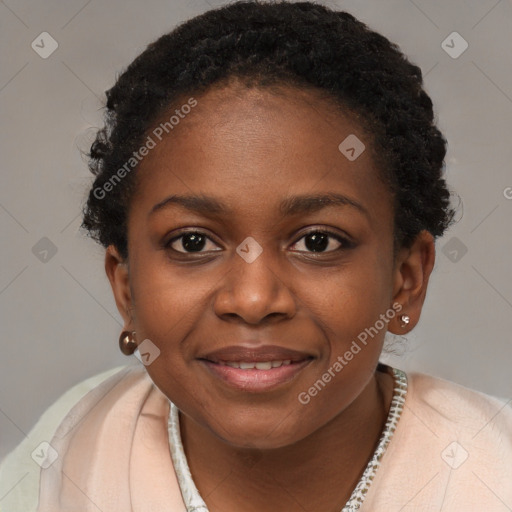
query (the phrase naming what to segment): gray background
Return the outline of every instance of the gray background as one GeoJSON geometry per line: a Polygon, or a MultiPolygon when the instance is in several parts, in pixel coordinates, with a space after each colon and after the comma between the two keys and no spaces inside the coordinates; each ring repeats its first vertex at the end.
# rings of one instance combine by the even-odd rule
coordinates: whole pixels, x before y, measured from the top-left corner
{"type": "MultiPolygon", "coordinates": [[[[22,440],[44,410],[70,386],[101,371],[130,362],[118,352],[117,341],[122,325],[103,268],[103,249],[79,233],[81,206],[91,179],[79,149],[88,150],[95,129],[102,125],[101,108],[105,90],[113,84],[116,75],[153,40],[185,19],[226,2],[210,0],[139,1],[59,0],[44,1],[6,0],[0,2],[1,73],[0,78],[1,156],[0,218],[2,249],[0,259],[1,354],[0,367],[0,458],[22,440]],[[30,46],[45,30],[58,42],[58,49],[44,60],[30,46]]],[[[447,176],[450,187],[458,192],[463,202],[458,222],[438,244],[438,256],[421,322],[407,338],[407,352],[384,360],[404,369],[428,372],[499,397],[512,397],[512,345],[509,332],[512,326],[512,281],[510,273],[512,198],[511,145],[512,103],[512,5],[510,1],[332,0],[323,3],[352,13],[394,41],[424,71],[426,88],[435,103],[439,126],[448,139],[447,176]],[[456,59],[447,54],[440,44],[455,30],[470,44],[467,50],[456,59]]],[[[447,40],[457,51],[460,42],[447,40]]]]}

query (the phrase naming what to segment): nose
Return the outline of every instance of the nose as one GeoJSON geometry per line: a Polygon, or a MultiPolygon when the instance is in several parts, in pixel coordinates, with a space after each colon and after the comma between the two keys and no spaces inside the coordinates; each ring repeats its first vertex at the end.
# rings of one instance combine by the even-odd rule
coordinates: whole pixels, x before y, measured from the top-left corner
{"type": "Polygon", "coordinates": [[[276,263],[272,264],[270,252],[265,249],[256,260],[250,263],[241,258],[238,254],[233,254],[232,268],[226,275],[223,282],[214,299],[214,309],[217,316],[223,320],[243,322],[254,325],[270,321],[278,321],[291,318],[295,315],[296,305],[292,291],[287,284],[288,280],[276,263]]]}

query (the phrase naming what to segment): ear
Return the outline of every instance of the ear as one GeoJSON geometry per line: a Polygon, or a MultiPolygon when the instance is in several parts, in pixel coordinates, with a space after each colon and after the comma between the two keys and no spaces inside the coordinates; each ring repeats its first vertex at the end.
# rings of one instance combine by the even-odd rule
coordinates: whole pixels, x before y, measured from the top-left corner
{"type": "Polygon", "coordinates": [[[123,259],[114,245],[110,245],[106,250],[105,259],[105,270],[111,285],[117,307],[124,321],[124,330],[133,331],[132,302],[131,292],[129,282],[129,275],[128,262],[123,259]]]}
{"type": "Polygon", "coordinates": [[[429,232],[424,230],[419,233],[411,247],[400,249],[395,262],[393,293],[393,303],[402,305],[400,311],[389,324],[389,330],[395,334],[403,334],[411,331],[419,321],[426,294],[428,283],[435,261],[435,245],[433,235],[429,232]],[[404,328],[400,319],[401,315],[409,315],[410,321],[404,328]]]}

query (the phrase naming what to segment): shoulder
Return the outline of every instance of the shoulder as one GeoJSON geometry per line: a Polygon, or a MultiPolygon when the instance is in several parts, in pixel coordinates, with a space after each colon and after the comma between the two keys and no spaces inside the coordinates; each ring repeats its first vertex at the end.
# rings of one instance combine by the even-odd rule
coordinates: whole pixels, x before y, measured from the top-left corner
{"type": "Polygon", "coordinates": [[[145,372],[137,367],[129,366],[120,366],[93,376],[78,383],[61,395],[41,416],[22,442],[1,461],[0,468],[0,512],[5,511],[14,512],[21,511],[26,512],[35,510],[38,501],[39,481],[41,467],[38,462],[56,431],[63,420],[73,408],[87,396],[100,395],[104,394],[124,376],[129,375],[132,380],[139,380],[144,378],[145,372]]]}
{"type": "Polygon", "coordinates": [[[512,399],[494,397],[441,378],[422,373],[413,372],[407,374],[408,380],[408,406],[419,411],[425,421],[430,422],[441,431],[450,431],[452,435],[461,434],[470,434],[476,438],[477,435],[490,442],[508,440],[509,445],[512,441],[512,399]]]}
{"type": "Polygon", "coordinates": [[[366,510],[449,510],[455,512],[465,512],[469,510],[504,510],[503,503],[512,504],[512,400],[494,397],[427,374],[413,372],[407,373],[408,387],[402,412],[390,443],[383,458],[381,467],[367,497],[366,510]]]}

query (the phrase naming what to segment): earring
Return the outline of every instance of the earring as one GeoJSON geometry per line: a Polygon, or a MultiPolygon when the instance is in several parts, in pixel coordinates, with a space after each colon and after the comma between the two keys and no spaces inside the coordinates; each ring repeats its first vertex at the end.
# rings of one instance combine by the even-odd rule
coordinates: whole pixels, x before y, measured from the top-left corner
{"type": "Polygon", "coordinates": [[[410,322],[410,318],[409,316],[404,314],[399,316],[400,323],[400,327],[405,328],[410,322]]]}
{"type": "Polygon", "coordinates": [[[135,331],[129,332],[131,331],[123,331],[120,336],[119,341],[119,345],[120,349],[123,354],[128,356],[132,355],[137,347],[137,344],[135,340],[135,331]]]}

